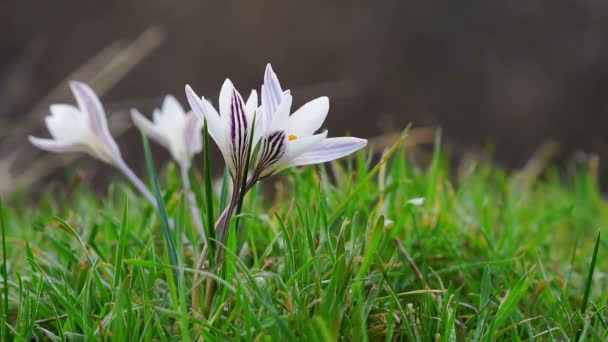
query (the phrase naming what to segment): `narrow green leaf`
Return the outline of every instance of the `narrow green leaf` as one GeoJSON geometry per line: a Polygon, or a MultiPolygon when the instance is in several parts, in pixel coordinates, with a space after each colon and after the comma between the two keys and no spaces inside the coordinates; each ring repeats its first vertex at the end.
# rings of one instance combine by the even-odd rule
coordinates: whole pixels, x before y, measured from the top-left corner
{"type": "MultiPolygon", "coordinates": [[[[580,314],[584,317],[588,304],[593,280],[593,276],[596,264],[599,247],[600,239],[600,232],[598,231],[591,262],[589,269],[588,275],[585,284],[585,290],[582,304],[581,305],[580,314]]],[[[578,330],[576,340],[580,340],[581,336],[581,331],[578,330]]]]}
{"type": "Polygon", "coordinates": [[[3,309],[0,333],[2,338],[8,340],[9,338],[8,332],[5,327],[8,325],[9,303],[8,283],[7,262],[6,239],[6,231],[4,211],[4,204],[1,198],[0,200],[0,226],[2,237],[2,266],[3,288],[3,309]]]}
{"type": "Polygon", "coordinates": [[[114,289],[117,289],[122,278],[122,270],[123,266],[122,263],[124,255],[126,243],[127,231],[128,207],[128,202],[126,194],[124,197],[122,218],[121,221],[118,245],[118,249],[116,254],[116,258],[114,267],[115,271],[113,285],[114,289]]]}
{"type": "MultiPolygon", "coordinates": [[[[203,167],[204,171],[204,176],[205,194],[207,209],[207,224],[206,224],[209,253],[208,255],[214,255],[215,247],[215,230],[214,228],[215,216],[213,200],[212,175],[211,169],[210,142],[207,121],[205,117],[203,128],[204,140],[204,147],[203,151],[204,157],[204,163],[203,167]]],[[[210,262],[212,262],[213,258],[209,258],[210,262]]]]}
{"type": "MultiPolygon", "coordinates": [[[[178,258],[174,238],[173,238],[165,205],[156,173],[148,139],[146,135],[141,132],[147,167],[151,179],[153,184],[153,188],[157,203],[158,210],[164,234],[170,264],[176,268],[178,265],[178,258]]],[[[174,269],[174,278],[176,282],[178,278],[177,271],[174,269]]]]}

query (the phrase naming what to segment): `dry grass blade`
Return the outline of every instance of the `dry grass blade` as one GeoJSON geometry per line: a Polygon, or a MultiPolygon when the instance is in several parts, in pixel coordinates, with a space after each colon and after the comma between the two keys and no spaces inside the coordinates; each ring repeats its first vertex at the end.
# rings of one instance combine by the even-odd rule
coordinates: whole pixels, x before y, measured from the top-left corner
{"type": "MultiPolygon", "coordinates": [[[[71,74],[40,101],[36,104],[23,123],[16,125],[11,135],[7,139],[7,145],[12,141],[23,140],[26,135],[43,122],[42,115],[46,113],[46,109],[51,103],[68,98],[68,81],[74,79],[85,81],[101,96],[122,79],[132,69],[162,44],[165,39],[165,31],[161,28],[155,26],[147,29],[129,45],[125,46],[121,42],[116,42],[107,47],[86,63],[71,74]]],[[[54,171],[80,158],[81,154],[59,155],[47,155],[29,162],[22,170],[13,173],[7,171],[0,184],[0,190],[3,196],[8,197],[17,190],[28,187],[47,176],[54,171]]],[[[110,116],[109,125],[115,136],[120,136],[130,127],[130,123],[125,116],[118,117],[110,116]]],[[[10,170],[14,164],[15,159],[8,156],[0,160],[0,170],[10,170]]],[[[22,150],[28,143],[22,143],[12,150],[22,150]]]]}

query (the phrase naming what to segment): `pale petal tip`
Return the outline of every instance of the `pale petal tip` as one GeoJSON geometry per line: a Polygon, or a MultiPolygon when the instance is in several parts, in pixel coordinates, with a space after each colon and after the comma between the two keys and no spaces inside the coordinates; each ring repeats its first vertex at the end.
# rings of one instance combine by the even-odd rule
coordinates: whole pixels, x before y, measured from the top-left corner
{"type": "Polygon", "coordinates": [[[54,140],[50,139],[42,138],[35,137],[30,135],[28,138],[29,142],[34,146],[39,149],[50,152],[56,152],[52,147],[54,140]]]}
{"type": "Polygon", "coordinates": [[[223,83],[222,86],[222,88],[227,87],[234,88],[233,82],[228,78],[226,78],[223,83]]]}
{"type": "Polygon", "coordinates": [[[413,198],[407,201],[406,203],[409,204],[416,206],[420,206],[424,205],[425,201],[425,198],[421,197],[417,197],[419,198],[413,198]]]}
{"type": "Polygon", "coordinates": [[[167,94],[163,99],[163,104],[169,101],[172,101],[179,102],[176,97],[171,94],[167,94]]]}
{"type": "Polygon", "coordinates": [[[137,124],[137,120],[138,121],[145,117],[144,116],[140,111],[134,108],[131,108],[130,110],[130,114],[133,121],[137,124]]]}
{"type": "Polygon", "coordinates": [[[79,89],[87,89],[92,90],[90,87],[90,86],[83,82],[74,80],[70,80],[72,81],[69,81],[69,87],[73,90],[71,91],[75,92],[79,89]]]}
{"type": "Polygon", "coordinates": [[[271,65],[271,63],[267,63],[265,70],[266,75],[267,74],[271,74],[274,73],[273,69],[271,65]]]}
{"type": "Polygon", "coordinates": [[[368,140],[367,139],[357,138],[353,137],[352,139],[356,139],[354,142],[355,147],[355,151],[363,148],[367,146],[368,142],[368,140]]]}

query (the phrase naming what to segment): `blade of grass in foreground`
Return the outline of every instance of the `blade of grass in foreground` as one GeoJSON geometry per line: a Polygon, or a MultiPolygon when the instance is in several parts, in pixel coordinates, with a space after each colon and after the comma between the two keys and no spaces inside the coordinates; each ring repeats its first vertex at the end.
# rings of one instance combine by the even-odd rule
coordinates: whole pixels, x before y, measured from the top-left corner
{"type": "MultiPolygon", "coordinates": [[[[210,147],[207,121],[205,118],[204,123],[204,147],[203,151],[204,155],[204,175],[205,197],[207,208],[207,247],[209,251],[208,255],[215,255],[215,229],[214,225],[215,219],[214,215],[213,192],[211,181],[211,166],[210,147]]],[[[212,263],[213,258],[209,258],[209,262],[212,263]]]]}
{"type": "Polygon", "coordinates": [[[1,326],[0,331],[0,336],[4,339],[8,339],[8,332],[6,329],[8,317],[9,304],[8,287],[7,263],[6,242],[5,229],[4,206],[2,201],[0,198],[0,225],[2,241],[2,272],[1,272],[3,279],[3,305],[4,303],[1,326]]]}
{"type": "Polygon", "coordinates": [[[505,297],[501,302],[500,306],[499,306],[493,321],[490,325],[488,332],[485,336],[484,341],[493,341],[498,330],[502,325],[511,315],[517,309],[517,305],[521,299],[525,294],[533,279],[532,276],[535,271],[535,267],[532,268],[522,276],[508,292],[505,297]]]}
{"type": "Polygon", "coordinates": [[[116,256],[113,287],[116,289],[118,288],[121,279],[122,273],[122,264],[126,242],[127,232],[128,203],[126,195],[125,194],[124,198],[122,218],[120,227],[118,248],[116,256]]]}
{"type": "MultiPolygon", "coordinates": [[[[599,251],[600,236],[600,232],[598,231],[591,263],[585,285],[585,290],[580,312],[583,318],[586,311],[589,300],[590,293],[591,289],[593,275],[597,259],[598,249],[599,251]]],[[[579,341],[581,337],[581,329],[577,333],[576,340],[579,341]]]]}
{"type": "Polygon", "coordinates": [[[382,158],[377,164],[367,175],[356,187],[355,189],[351,191],[337,207],[337,208],[334,212],[329,218],[328,222],[331,227],[340,216],[346,207],[351,201],[363,188],[367,183],[373,179],[378,172],[379,172],[383,165],[387,163],[395,152],[403,145],[408,135],[409,129],[409,125],[402,133],[397,140],[391,147],[383,156],[382,158]]]}
{"type": "MultiPolygon", "coordinates": [[[[156,199],[158,210],[160,216],[168,252],[170,264],[174,267],[178,267],[178,259],[174,240],[173,239],[163,198],[161,192],[157,176],[155,171],[154,164],[150,148],[148,139],[142,131],[141,133],[144,149],[146,162],[149,174],[153,184],[153,191],[156,199]]],[[[175,282],[178,278],[178,273],[175,268],[173,271],[175,282]]]]}

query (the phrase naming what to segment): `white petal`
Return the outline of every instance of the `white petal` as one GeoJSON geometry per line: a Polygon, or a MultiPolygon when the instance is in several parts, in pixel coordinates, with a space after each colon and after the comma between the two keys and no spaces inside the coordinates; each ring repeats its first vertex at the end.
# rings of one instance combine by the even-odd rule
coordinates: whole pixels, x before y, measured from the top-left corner
{"type": "Polygon", "coordinates": [[[341,137],[337,138],[329,138],[324,140],[315,146],[310,150],[296,157],[290,161],[288,166],[295,166],[312,164],[323,163],[344,157],[366,146],[367,144],[367,140],[353,137],[341,137]]]}
{"type": "Polygon", "coordinates": [[[186,145],[189,153],[191,157],[192,156],[202,151],[202,134],[201,132],[203,124],[198,116],[191,112],[186,114],[186,125],[184,131],[184,137],[186,141],[186,145]]]}
{"type": "Polygon", "coordinates": [[[234,87],[230,79],[226,79],[223,84],[220,91],[219,98],[219,113],[222,118],[227,118],[230,113],[230,108],[234,87]]]}
{"type": "Polygon", "coordinates": [[[120,151],[109,131],[105,112],[102,105],[97,96],[89,86],[81,82],[71,81],[70,86],[81,111],[88,115],[91,129],[104,145],[104,150],[112,159],[121,159],[120,151]]]}
{"type": "Polygon", "coordinates": [[[167,138],[153,123],[146,118],[136,109],[131,109],[131,114],[132,120],[137,127],[153,140],[166,148],[170,148],[170,144],[167,138]]]}
{"type": "Polygon", "coordinates": [[[46,125],[53,138],[59,141],[67,143],[81,143],[85,136],[89,135],[90,128],[88,124],[88,120],[87,116],[80,112],[77,108],[70,105],[58,104],[50,105],[50,110],[51,114],[45,118],[46,125]]]}
{"type": "Polygon", "coordinates": [[[225,139],[225,134],[226,126],[216,110],[208,101],[203,98],[199,98],[189,85],[186,85],[186,93],[188,101],[194,113],[198,115],[201,122],[207,121],[209,134],[216,143],[222,152],[228,148],[225,139]]]}
{"type": "Polygon", "coordinates": [[[292,160],[296,158],[302,154],[310,151],[314,148],[320,143],[326,139],[327,135],[327,131],[322,132],[322,133],[314,135],[296,139],[297,140],[287,141],[285,154],[282,159],[281,164],[283,164],[282,168],[290,166],[292,160]]]}
{"type": "Polygon", "coordinates": [[[269,115],[275,114],[274,113],[281,102],[283,97],[283,92],[278,79],[269,62],[266,67],[264,78],[264,83],[262,87],[262,104],[264,107],[264,111],[269,115]]]}
{"type": "Polygon", "coordinates": [[[75,143],[68,143],[60,142],[52,139],[36,138],[38,137],[29,136],[28,138],[31,143],[38,148],[50,152],[58,153],[77,152],[88,152],[85,146],[81,144],[75,143]]]}
{"type": "Polygon", "coordinates": [[[295,135],[299,137],[307,136],[312,134],[318,130],[324,122],[329,110],[329,99],[326,97],[320,97],[307,103],[300,108],[289,117],[289,120],[287,133],[295,135]]]}
{"type": "Polygon", "coordinates": [[[162,105],[162,112],[166,114],[171,114],[176,117],[182,117],[185,115],[185,111],[183,107],[175,97],[171,95],[167,95],[164,99],[162,105]]]}
{"type": "Polygon", "coordinates": [[[411,204],[415,206],[420,206],[424,205],[425,201],[425,198],[421,197],[417,197],[419,198],[414,198],[409,200],[405,203],[410,204],[411,204]]]}
{"type": "Polygon", "coordinates": [[[185,123],[185,115],[174,111],[166,111],[155,109],[153,113],[154,123],[155,126],[160,133],[166,137],[169,141],[174,140],[178,137],[182,135],[183,127],[185,123]]]}
{"type": "Polygon", "coordinates": [[[270,126],[270,130],[284,130],[288,128],[289,120],[288,122],[292,103],[292,96],[288,94],[283,96],[283,100],[277,108],[272,117],[272,123],[270,126]]]}
{"type": "Polygon", "coordinates": [[[258,99],[257,92],[255,89],[251,91],[250,95],[247,100],[245,105],[246,111],[247,116],[249,120],[249,122],[252,122],[253,118],[258,106],[258,99]]]}

